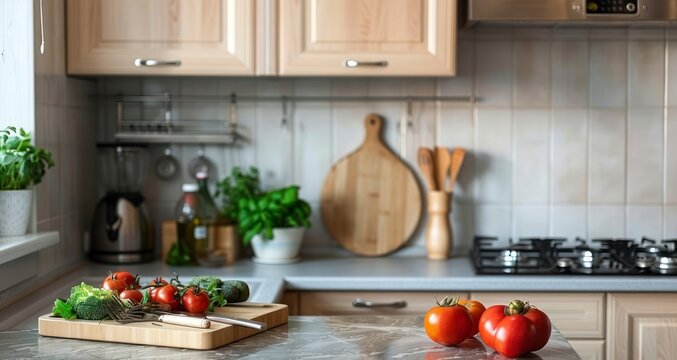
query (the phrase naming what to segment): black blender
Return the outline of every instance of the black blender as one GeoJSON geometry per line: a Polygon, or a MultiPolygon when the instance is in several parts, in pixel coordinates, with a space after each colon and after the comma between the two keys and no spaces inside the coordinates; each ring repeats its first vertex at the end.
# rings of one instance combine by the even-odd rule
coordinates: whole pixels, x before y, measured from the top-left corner
{"type": "Polygon", "coordinates": [[[145,145],[133,144],[103,143],[97,145],[99,156],[99,176],[106,190],[105,196],[98,202],[92,223],[90,256],[92,260],[101,262],[125,264],[152,261],[154,256],[154,245],[152,227],[145,204],[145,199],[141,192],[143,181],[143,176],[148,166],[148,159],[145,145]]]}

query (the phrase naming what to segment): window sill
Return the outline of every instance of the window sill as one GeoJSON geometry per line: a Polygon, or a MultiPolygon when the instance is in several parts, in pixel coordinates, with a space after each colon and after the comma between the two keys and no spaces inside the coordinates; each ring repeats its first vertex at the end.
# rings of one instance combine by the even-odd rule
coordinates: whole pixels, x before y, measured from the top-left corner
{"type": "Polygon", "coordinates": [[[26,255],[30,254],[59,243],[59,233],[55,231],[43,232],[14,237],[0,237],[0,264],[6,263],[26,255]]]}

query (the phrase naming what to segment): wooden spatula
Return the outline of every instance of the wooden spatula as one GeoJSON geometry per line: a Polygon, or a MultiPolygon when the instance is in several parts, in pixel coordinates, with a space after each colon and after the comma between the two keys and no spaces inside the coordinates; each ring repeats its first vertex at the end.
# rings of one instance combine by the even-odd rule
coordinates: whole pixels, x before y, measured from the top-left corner
{"type": "Polygon", "coordinates": [[[447,180],[448,175],[452,160],[449,151],[446,147],[437,146],[435,149],[435,171],[437,186],[438,190],[445,191],[447,180]]]}
{"type": "Polygon", "coordinates": [[[417,159],[419,168],[428,187],[429,191],[434,191],[439,190],[435,179],[434,168],[433,151],[428,148],[422,147],[418,149],[417,159]]]}
{"type": "Polygon", "coordinates": [[[447,190],[449,193],[453,192],[457,178],[463,163],[466,151],[462,148],[455,148],[451,157],[451,167],[450,186],[447,190]]]}

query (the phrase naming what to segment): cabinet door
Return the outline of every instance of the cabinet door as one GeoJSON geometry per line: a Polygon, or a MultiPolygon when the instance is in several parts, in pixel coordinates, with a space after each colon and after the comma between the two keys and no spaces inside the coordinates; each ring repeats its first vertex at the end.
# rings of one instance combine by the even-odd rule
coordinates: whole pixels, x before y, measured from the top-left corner
{"type": "Polygon", "coordinates": [[[467,298],[468,293],[422,292],[301,292],[300,297],[300,315],[424,315],[431,307],[435,306],[435,297],[440,300],[447,296],[467,298]],[[367,306],[354,306],[356,300],[361,300],[367,306]],[[405,302],[405,306],[394,306],[394,304],[405,302]]]}
{"type": "Polygon", "coordinates": [[[279,12],[280,39],[279,48],[279,71],[281,75],[311,76],[316,75],[343,76],[450,76],[455,74],[456,25],[457,0],[281,0],[279,12]]]}
{"type": "Polygon", "coordinates": [[[609,313],[607,351],[608,359],[673,359],[677,353],[677,294],[627,293],[615,293],[608,296],[608,309],[609,313]]]}
{"type": "Polygon", "coordinates": [[[255,74],[254,0],[67,0],[68,74],[89,75],[251,75],[255,74]]]}

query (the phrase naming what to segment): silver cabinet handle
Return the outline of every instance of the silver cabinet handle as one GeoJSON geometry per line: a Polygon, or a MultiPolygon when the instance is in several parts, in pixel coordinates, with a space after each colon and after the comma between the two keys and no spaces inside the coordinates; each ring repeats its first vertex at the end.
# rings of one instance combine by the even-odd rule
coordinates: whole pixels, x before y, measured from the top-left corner
{"type": "Polygon", "coordinates": [[[134,64],[138,68],[139,67],[146,66],[144,67],[165,66],[180,66],[182,61],[178,60],[172,60],[166,61],[150,59],[144,59],[139,58],[135,59],[134,64]]]}
{"type": "Polygon", "coordinates": [[[389,62],[385,61],[360,61],[352,59],[348,59],[344,61],[344,66],[349,68],[364,67],[387,67],[389,62]]]}
{"type": "Polygon", "coordinates": [[[362,298],[355,298],[352,303],[353,307],[360,308],[403,308],[407,306],[407,302],[403,300],[386,303],[379,303],[361,299],[362,298]]]}

